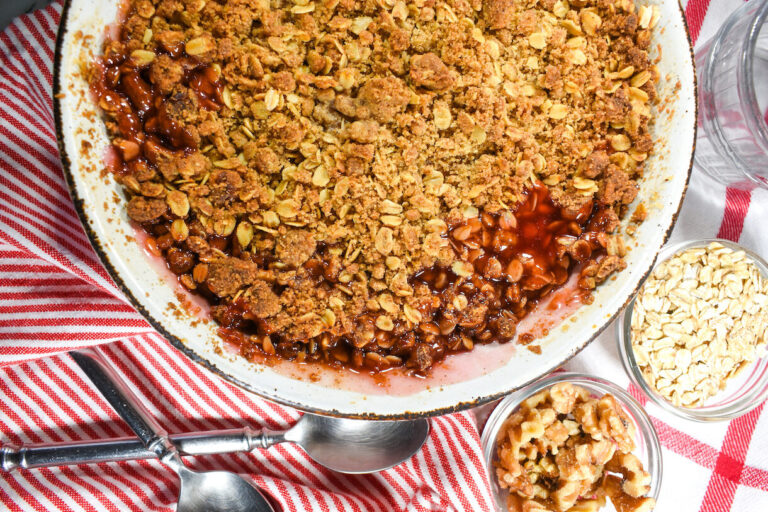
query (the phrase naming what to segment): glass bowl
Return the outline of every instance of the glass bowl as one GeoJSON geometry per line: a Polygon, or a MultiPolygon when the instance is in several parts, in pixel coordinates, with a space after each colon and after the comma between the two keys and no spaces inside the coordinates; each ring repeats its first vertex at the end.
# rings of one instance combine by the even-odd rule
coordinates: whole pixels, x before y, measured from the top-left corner
{"type": "Polygon", "coordinates": [[[740,6],[727,18],[713,38],[700,45],[695,57],[698,80],[698,131],[694,157],[697,168],[723,184],[747,190],[757,187],[768,188],[768,125],[763,116],[768,100],[763,84],[768,70],[764,55],[768,36],[768,0],[753,0],[740,6]]]}
{"type": "MultiPolygon", "coordinates": [[[[729,420],[740,416],[755,408],[768,398],[768,356],[764,355],[753,363],[739,375],[728,381],[726,388],[708,400],[703,405],[695,407],[684,407],[675,405],[659,394],[646,382],[636,361],[632,347],[630,326],[634,303],[634,298],[629,304],[616,323],[617,327],[618,348],[623,365],[632,382],[652,401],[663,409],[683,418],[701,422],[729,420]]],[[[756,266],[764,278],[768,278],[768,264],[760,256],[736,243],[720,239],[700,239],[665,246],[659,253],[654,269],[680,251],[697,247],[705,247],[714,241],[734,250],[743,250],[756,266]]]]}
{"type": "Polygon", "coordinates": [[[602,396],[610,392],[621,405],[634,424],[636,433],[634,454],[639,458],[645,469],[651,476],[650,490],[647,496],[658,500],[662,477],[662,461],[661,448],[656,431],[641,405],[624,390],[611,382],[584,374],[563,372],[551,375],[522,388],[509,395],[499,403],[490,415],[484,427],[481,439],[484,457],[497,512],[507,512],[506,502],[508,491],[500,487],[496,474],[496,463],[498,462],[497,441],[499,434],[507,418],[518,409],[519,405],[527,398],[558,383],[567,382],[584,388],[595,396],[602,396]]]}

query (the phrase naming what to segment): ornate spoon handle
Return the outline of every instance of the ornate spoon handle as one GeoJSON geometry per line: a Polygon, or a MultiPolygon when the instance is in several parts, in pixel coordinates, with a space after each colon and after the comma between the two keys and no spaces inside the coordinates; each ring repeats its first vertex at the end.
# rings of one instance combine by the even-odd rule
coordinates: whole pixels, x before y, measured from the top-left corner
{"type": "Polygon", "coordinates": [[[180,455],[199,455],[249,451],[284,441],[283,433],[266,430],[260,433],[248,428],[188,433],[168,436],[142,404],[137,403],[133,394],[100,354],[92,350],[71,352],[73,358],[140,438],[126,438],[66,443],[56,443],[22,446],[7,445],[0,447],[0,470],[7,471],[44,467],[155,458],[168,448],[165,443],[169,444],[172,452],[177,450],[180,455]]]}
{"type": "MultiPolygon", "coordinates": [[[[155,453],[146,449],[141,441],[136,438],[126,437],[115,439],[15,446],[7,445],[0,447],[0,470],[7,471],[55,466],[97,463],[156,458],[155,453]]],[[[201,455],[251,451],[257,448],[265,448],[273,443],[269,441],[279,436],[270,432],[260,433],[247,427],[240,429],[233,429],[179,434],[168,436],[181,455],[201,455]]]]}

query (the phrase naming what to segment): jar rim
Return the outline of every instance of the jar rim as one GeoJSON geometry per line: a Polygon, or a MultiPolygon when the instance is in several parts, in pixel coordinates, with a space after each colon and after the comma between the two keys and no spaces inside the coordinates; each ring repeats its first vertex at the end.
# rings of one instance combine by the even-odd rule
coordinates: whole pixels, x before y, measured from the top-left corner
{"type": "MultiPolygon", "coordinates": [[[[705,43],[699,51],[703,57],[703,66],[699,66],[698,76],[700,83],[698,102],[702,113],[699,119],[703,132],[707,133],[711,144],[716,150],[720,159],[727,161],[736,173],[747,180],[736,187],[741,188],[768,187],[768,174],[763,174],[762,165],[758,170],[748,163],[741,151],[731,143],[731,138],[726,132],[726,127],[719,118],[718,109],[714,88],[722,70],[720,64],[723,52],[731,53],[736,61],[734,66],[728,70],[735,78],[738,97],[733,107],[739,110],[740,124],[754,141],[754,147],[768,155],[768,124],[761,114],[757,102],[753,76],[754,70],[753,62],[758,37],[768,16],[768,0],[757,0],[745,3],[732,12],[719,28],[714,36],[705,43]],[[706,111],[711,111],[712,115],[706,115],[706,111]]],[[[694,158],[699,166],[707,170],[707,165],[698,158],[699,151],[695,151],[694,158]]],[[[697,61],[700,55],[697,51],[697,61]]]]}
{"type": "Polygon", "coordinates": [[[760,34],[764,28],[768,30],[766,23],[768,19],[768,0],[759,0],[761,1],[745,35],[739,66],[740,79],[738,81],[739,86],[744,88],[741,97],[741,106],[748,115],[744,116],[751,131],[757,135],[757,139],[764,150],[768,153],[768,125],[757,101],[757,96],[754,81],[754,65],[755,51],[760,34]]]}

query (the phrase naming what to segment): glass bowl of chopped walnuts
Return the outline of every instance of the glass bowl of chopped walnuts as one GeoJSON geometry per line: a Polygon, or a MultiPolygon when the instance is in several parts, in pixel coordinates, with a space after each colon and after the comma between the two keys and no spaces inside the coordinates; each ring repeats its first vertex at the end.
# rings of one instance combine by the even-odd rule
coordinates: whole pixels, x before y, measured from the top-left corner
{"type": "Polygon", "coordinates": [[[660,252],[656,266],[617,323],[619,350],[625,369],[633,381],[652,401],[665,410],[687,419],[699,421],[727,420],[746,414],[768,398],[768,358],[765,351],[768,340],[768,264],[757,254],[728,240],[704,239],[668,245],[660,252]]]}
{"type": "Polygon", "coordinates": [[[639,512],[652,510],[658,497],[662,475],[661,447],[654,427],[640,404],[619,387],[604,379],[576,373],[556,373],[514,392],[499,403],[489,417],[482,434],[482,443],[493,494],[498,512],[539,511],[564,512],[568,510],[584,512],[597,510],[610,505],[619,512],[639,512]]]}

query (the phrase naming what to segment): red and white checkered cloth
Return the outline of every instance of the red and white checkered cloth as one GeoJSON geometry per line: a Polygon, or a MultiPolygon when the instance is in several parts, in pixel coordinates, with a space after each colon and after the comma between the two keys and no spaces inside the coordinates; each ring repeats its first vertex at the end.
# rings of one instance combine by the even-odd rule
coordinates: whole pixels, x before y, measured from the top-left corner
{"type": "MultiPolygon", "coordinates": [[[[197,367],[156,334],[122,297],[99,262],[81,228],[62,177],[55,140],[51,98],[53,45],[61,8],[60,3],[19,19],[0,36],[0,443],[33,443],[129,436],[129,431],[67,355],[55,355],[80,346],[122,340],[105,346],[105,353],[169,432],[241,427],[286,428],[299,417],[298,412],[251,396],[197,367]]],[[[248,454],[200,457],[189,460],[196,469],[225,469],[249,474],[289,511],[489,511],[493,508],[477,431],[470,412],[433,419],[431,438],[416,456],[396,468],[370,476],[344,476],[322,469],[295,446],[286,444],[248,454]]],[[[657,512],[768,511],[768,415],[760,408],[738,420],[714,425],[693,424],[671,417],[649,404],[664,447],[664,482],[657,512]]],[[[33,470],[0,475],[0,508],[15,511],[173,511],[178,488],[177,478],[155,460],[33,470]]],[[[768,240],[761,238],[760,221],[768,222],[768,193],[726,190],[695,173],[673,239],[717,236],[739,241],[768,255],[768,240]]],[[[628,386],[617,354],[611,328],[570,364],[569,368],[591,372],[628,386]]],[[[684,2],[693,40],[708,40],[739,0],[692,0],[684,2]]]]}

